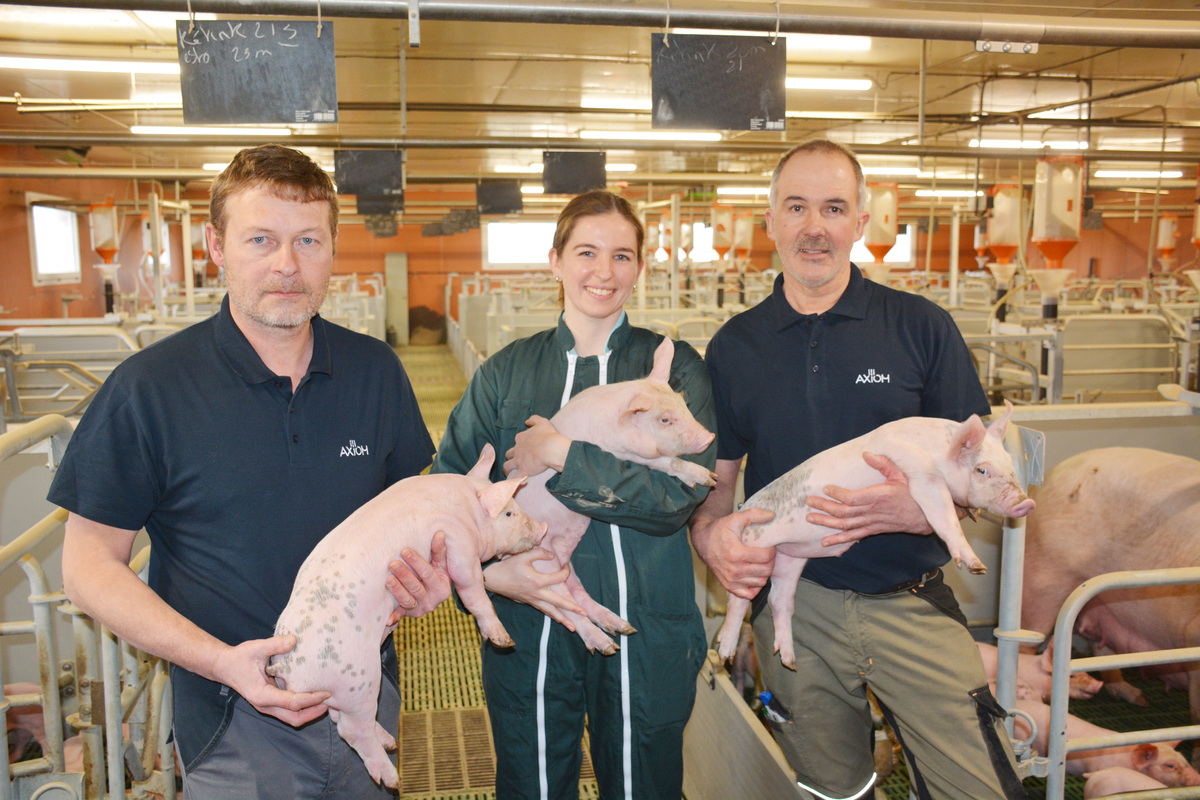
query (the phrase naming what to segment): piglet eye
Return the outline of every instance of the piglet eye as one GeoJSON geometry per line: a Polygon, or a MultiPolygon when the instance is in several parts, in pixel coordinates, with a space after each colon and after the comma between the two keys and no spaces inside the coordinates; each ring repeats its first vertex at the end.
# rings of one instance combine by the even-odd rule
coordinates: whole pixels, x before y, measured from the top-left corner
{"type": "Polygon", "coordinates": [[[511,511],[506,511],[505,514],[506,517],[511,517],[513,516],[513,512],[511,511]]]}
{"type": "Polygon", "coordinates": [[[671,419],[668,415],[660,418],[660,423],[666,425],[671,424],[671,419]]]}
{"type": "Polygon", "coordinates": [[[977,474],[982,475],[988,475],[988,470],[984,467],[976,467],[975,470],[977,474]]]}

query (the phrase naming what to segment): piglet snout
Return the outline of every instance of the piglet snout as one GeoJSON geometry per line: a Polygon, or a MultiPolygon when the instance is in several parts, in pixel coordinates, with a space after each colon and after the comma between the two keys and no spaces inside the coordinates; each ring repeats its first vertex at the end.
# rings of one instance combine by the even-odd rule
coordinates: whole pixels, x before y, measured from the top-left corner
{"type": "Polygon", "coordinates": [[[1036,504],[1034,500],[1022,495],[1023,498],[1007,512],[1008,516],[1015,518],[1019,518],[1027,516],[1035,510],[1036,504]]]}

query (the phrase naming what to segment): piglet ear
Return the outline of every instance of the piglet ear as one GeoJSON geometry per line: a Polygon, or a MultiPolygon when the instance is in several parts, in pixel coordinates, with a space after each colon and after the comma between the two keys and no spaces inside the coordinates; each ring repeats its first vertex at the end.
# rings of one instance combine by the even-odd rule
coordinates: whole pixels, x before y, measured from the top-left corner
{"type": "Polygon", "coordinates": [[[962,423],[955,432],[951,444],[950,457],[956,462],[961,460],[977,451],[982,443],[987,431],[980,418],[976,415],[972,415],[969,419],[962,423]]]}
{"type": "Polygon", "coordinates": [[[653,406],[653,399],[650,394],[644,392],[640,392],[633,395],[630,399],[627,405],[620,415],[619,420],[620,424],[625,425],[631,424],[636,421],[637,415],[650,410],[653,406]]]}
{"type": "Polygon", "coordinates": [[[1132,754],[1134,765],[1134,769],[1142,770],[1154,764],[1158,759],[1158,750],[1153,744],[1140,744],[1135,746],[1132,754]]]}
{"type": "Polygon", "coordinates": [[[670,370],[674,353],[674,342],[669,337],[665,337],[654,353],[652,370],[648,377],[652,379],[668,383],[670,376],[670,370]]]}
{"type": "Polygon", "coordinates": [[[467,474],[470,477],[479,478],[485,480],[489,480],[490,473],[495,459],[495,452],[491,443],[486,443],[481,451],[480,456],[476,464],[471,468],[467,474]]]}
{"type": "Polygon", "coordinates": [[[1003,441],[1006,433],[1008,423],[1013,411],[1013,405],[1010,400],[1004,399],[1006,410],[1001,416],[993,421],[988,427],[988,434],[998,441],[1003,441]]]}
{"type": "Polygon", "coordinates": [[[524,478],[504,480],[481,488],[477,491],[477,495],[483,508],[490,518],[496,518],[509,502],[524,480],[524,478]]]}

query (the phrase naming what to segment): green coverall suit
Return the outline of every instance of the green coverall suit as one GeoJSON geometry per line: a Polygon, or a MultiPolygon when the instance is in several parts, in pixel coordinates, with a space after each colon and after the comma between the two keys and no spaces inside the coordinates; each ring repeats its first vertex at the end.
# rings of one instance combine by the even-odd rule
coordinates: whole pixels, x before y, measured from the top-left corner
{"type": "MultiPolygon", "coordinates": [[[[695,700],[695,680],[708,648],[697,604],[686,522],[707,491],[640,464],[620,460],[594,445],[574,440],[563,471],[549,480],[547,489],[569,507],[593,518],[571,561],[589,595],[631,623],[638,633],[620,637],[616,655],[589,654],[579,637],[530,606],[492,594],[497,613],[516,644],[504,651],[482,642],[483,682],[497,751],[496,798],[577,798],[585,714],[589,725],[591,757],[602,797],[679,800],[682,790],[682,734],[695,700]]],[[[569,380],[571,396],[591,386],[646,377],[662,336],[630,326],[624,314],[610,336],[603,357],[576,357],[573,336],[565,324],[510,344],[483,363],[450,418],[432,471],[465,473],[477,460],[484,443],[492,443],[498,455],[490,477],[501,480],[504,457],[532,414],[551,418],[564,402],[564,388],[569,380]]],[[[709,380],[704,364],[692,346],[676,342],[670,382],[684,396],[695,418],[710,431],[715,424],[709,380]]],[[[715,446],[692,458],[713,469],[715,446]]]]}

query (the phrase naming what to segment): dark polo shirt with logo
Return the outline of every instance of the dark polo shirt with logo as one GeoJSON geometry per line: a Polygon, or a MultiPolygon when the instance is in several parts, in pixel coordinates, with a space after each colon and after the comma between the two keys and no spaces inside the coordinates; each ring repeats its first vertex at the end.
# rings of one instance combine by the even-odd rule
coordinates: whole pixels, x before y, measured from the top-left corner
{"type": "MultiPolygon", "coordinates": [[[[383,343],[314,317],[311,367],[297,391],[267,368],[233,321],[226,298],[219,313],[129,357],[107,379],[79,423],[49,492],[50,501],[93,521],[131,531],[145,528],[153,544],[148,583],[172,608],[227,644],[270,637],[302,561],[325,534],[390,484],[418,473],[431,462],[434,449],[407,376],[393,350],[383,343]]],[[[181,669],[173,669],[177,730],[186,765],[211,736],[232,693],[181,669]]]]}
{"type": "MultiPolygon", "coordinates": [[[[948,313],[923,297],[887,288],[865,279],[853,264],[849,285],[832,309],[820,315],[800,315],[790,306],[783,293],[783,274],[776,279],[772,296],[723,324],[705,350],[718,417],[718,459],[746,457],[745,492],[746,497],[816,453],[873,430],[884,423],[911,416],[938,417],[961,421],[973,414],[987,415],[991,411],[964,340],[948,313]]],[[[946,547],[938,537],[895,533],[867,537],[838,558],[811,559],[802,576],[830,588],[876,593],[917,577],[950,559],[946,547]]]]}

